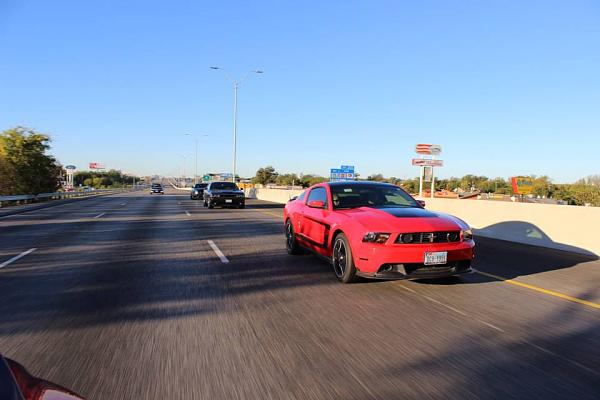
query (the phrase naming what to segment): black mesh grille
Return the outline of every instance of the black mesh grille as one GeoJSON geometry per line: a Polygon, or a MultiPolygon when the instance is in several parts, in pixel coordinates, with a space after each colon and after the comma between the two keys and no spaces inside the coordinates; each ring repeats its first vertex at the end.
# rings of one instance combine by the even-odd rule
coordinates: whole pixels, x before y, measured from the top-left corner
{"type": "Polygon", "coordinates": [[[399,235],[395,242],[399,244],[411,244],[434,243],[460,242],[460,231],[444,231],[442,232],[427,232],[405,233],[399,235]]]}

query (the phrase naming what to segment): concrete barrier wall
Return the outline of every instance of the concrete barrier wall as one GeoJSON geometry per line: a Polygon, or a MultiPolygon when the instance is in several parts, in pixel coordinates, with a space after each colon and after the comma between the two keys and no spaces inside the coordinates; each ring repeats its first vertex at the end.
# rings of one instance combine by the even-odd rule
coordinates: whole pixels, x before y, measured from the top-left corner
{"type": "Polygon", "coordinates": [[[293,197],[298,195],[304,191],[302,190],[289,190],[279,189],[254,188],[250,189],[245,189],[246,197],[251,198],[256,198],[262,200],[269,201],[277,203],[285,204],[293,197]]]}
{"type": "Polygon", "coordinates": [[[449,199],[425,199],[427,209],[451,214],[463,219],[473,227],[477,235],[528,244],[588,254],[600,255],[600,239],[597,234],[600,226],[600,208],[541,204],[449,199]]]}
{"type": "MultiPolygon", "coordinates": [[[[600,255],[600,207],[587,207],[491,201],[476,200],[436,199],[425,198],[426,209],[452,214],[466,221],[474,230],[476,235],[528,244],[581,253],[600,255]]],[[[247,189],[248,197],[285,204],[291,197],[300,194],[302,190],[260,189],[247,189]]]]}

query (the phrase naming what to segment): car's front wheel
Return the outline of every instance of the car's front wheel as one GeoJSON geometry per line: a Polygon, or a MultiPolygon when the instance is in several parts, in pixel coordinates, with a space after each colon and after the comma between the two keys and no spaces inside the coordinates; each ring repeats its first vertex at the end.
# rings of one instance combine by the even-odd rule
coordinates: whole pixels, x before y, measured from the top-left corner
{"type": "Polygon", "coordinates": [[[296,255],[301,253],[301,248],[298,244],[296,239],[291,220],[288,220],[285,225],[286,245],[286,249],[289,255],[296,255]]]}
{"type": "Polygon", "coordinates": [[[214,204],[213,204],[211,199],[209,199],[207,205],[207,206],[209,209],[213,209],[214,208],[214,204]]]}
{"type": "Polygon", "coordinates": [[[342,232],[336,236],[334,240],[331,260],[336,277],[343,283],[350,283],[356,280],[356,268],[354,264],[352,252],[348,241],[346,237],[342,232]]]}

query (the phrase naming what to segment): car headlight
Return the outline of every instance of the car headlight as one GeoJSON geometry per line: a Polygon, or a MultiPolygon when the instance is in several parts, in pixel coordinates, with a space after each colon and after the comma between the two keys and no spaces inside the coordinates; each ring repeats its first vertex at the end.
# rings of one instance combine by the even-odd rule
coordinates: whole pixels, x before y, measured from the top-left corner
{"type": "Polygon", "coordinates": [[[471,240],[473,239],[472,229],[465,229],[465,230],[461,230],[461,237],[462,241],[471,240]]]}
{"type": "Polygon", "coordinates": [[[362,241],[365,242],[382,244],[386,242],[389,238],[390,237],[390,233],[375,232],[367,232],[369,233],[365,234],[362,241]]]}
{"type": "Polygon", "coordinates": [[[237,193],[237,197],[238,197],[242,198],[246,196],[242,193],[238,194],[237,193]]]}
{"type": "Polygon", "coordinates": [[[213,197],[217,198],[221,196],[218,194],[213,194],[212,197],[213,197]]]}

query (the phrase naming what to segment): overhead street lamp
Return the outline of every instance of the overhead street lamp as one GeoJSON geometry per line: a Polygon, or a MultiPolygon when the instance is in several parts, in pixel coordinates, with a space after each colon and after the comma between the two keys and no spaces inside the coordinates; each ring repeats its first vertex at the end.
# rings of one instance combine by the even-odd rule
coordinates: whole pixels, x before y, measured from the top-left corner
{"type": "Polygon", "coordinates": [[[215,66],[211,66],[210,69],[223,71],[227,79],[233,84],[234,92],[234,98],[233,121],[233,174],[232,179],[235,184],[236,170],[237,141],[237,103],[238,89],[241,83],[248,78],[251,73],[260,74],[264,72],[261,70],[254,70],[250,71],[241,79],[236,81],[223,69],[219,67],[215,66]]]}
{"type": "Polygon", "coordinates": [[[186,187],[186,181],[187,183],[186,174],[186,158],[192,155],[193,154],[188,154],[186,155],[182,154],[178,154],[179,156],[183,158],[183,178],[184,180],[183,187],[186,187]]]}
{"type": "MultiPolygon", "coordinates": [[[[195,165],[194,182],[194,186],[197,182],[198,168],[198,145],[199,141],[198,137],[194,135],[189,133],[186,133],[183,135],[193,137],[195,141],[195,165]]],[[[207,133],[200,136],[203,137],[208,137],[207,133]]]]}

